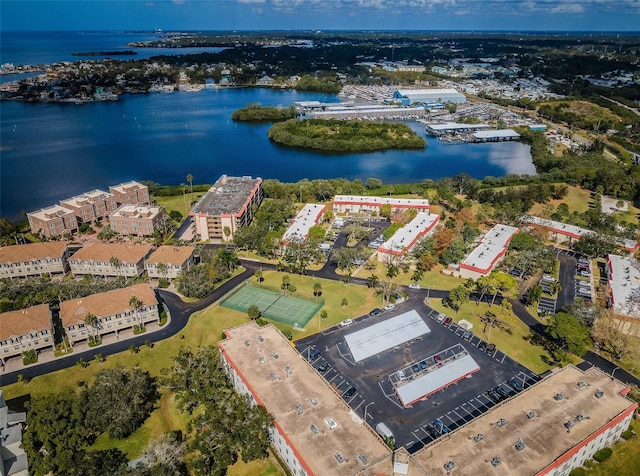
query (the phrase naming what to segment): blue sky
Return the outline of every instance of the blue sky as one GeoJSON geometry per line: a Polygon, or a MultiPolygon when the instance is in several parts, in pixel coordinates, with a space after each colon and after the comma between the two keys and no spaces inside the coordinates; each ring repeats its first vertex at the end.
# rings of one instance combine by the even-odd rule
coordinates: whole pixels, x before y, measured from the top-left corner
{"type": "Polygon", "coordinates": [[[640,0],[72,0],[0,0],[0,25],[2,30],[148,30],[159,28],[166,30],[430,30],[499,30],[640,31],[640,0]]]}

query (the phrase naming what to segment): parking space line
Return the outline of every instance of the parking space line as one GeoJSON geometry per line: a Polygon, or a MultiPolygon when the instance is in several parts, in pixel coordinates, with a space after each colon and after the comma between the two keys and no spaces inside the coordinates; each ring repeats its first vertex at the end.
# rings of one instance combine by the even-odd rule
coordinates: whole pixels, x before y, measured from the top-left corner
{"type": "MultiPolygon", "coordinates": [[[[449,419],[452,423],[452,424],[457,426],[456,421],[452,419],[448,414],[452,412],[447,412],[447,414],[443,415],[443,419],[445,417],[449,419]]],[[[447,426],[449,426],[448,424],[447,426]]]]}
{"type": "Polygon", "coordinates": [[[500,362],[503,363],[506,357],[506,354],[503,354],[503,357],[500,362]]]}
{"type": "Polygon", "coordinates": [[[357,412],[357,411],[364,401],[364,399],[361,395],[357,394],[359,396],[363,399],[361,401],[356,407],[352,408],[357,412]]]}
{"type": "Polygon", "coordinates": [[[336,375],[329,380],[327,381],[330,383],[332,383],[334,379],[335,379],[341,375],[337,372],[336,371],[336,375]]]}

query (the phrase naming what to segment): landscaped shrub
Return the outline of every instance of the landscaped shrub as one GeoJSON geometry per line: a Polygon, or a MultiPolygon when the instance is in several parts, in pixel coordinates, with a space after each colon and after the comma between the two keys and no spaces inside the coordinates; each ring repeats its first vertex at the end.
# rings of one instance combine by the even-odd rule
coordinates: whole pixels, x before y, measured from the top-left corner
{"type": "Polygon", "coordinates": [[[613,453],[612,449],[607,447],[599,450],[594,454],[593,459],[601,463],[602,462],[606,461],[612,454],[613,453]]]}
{"type": "Polygon", "coordinates": [[[621,434],[622,439],[628,440],[632,438],[635,434],[633,430],[630,427],[621,434]]]}
{"type": "Polygon", "coordinates": [[[569,474],[569,476],[584,476],[586,475],[586,471],[585,469],[581,467],[576,467],[578,468],[574,468],[569,474]]]}

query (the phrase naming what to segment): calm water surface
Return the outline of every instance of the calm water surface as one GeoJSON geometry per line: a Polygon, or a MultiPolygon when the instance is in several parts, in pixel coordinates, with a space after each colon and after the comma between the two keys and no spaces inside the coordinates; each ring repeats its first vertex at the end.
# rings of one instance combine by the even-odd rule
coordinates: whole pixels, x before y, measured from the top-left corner
{"type": "MultiPolygon", "coordinates": [[[[428,147],[418,151],[391,151],[363,154],[324,154],[283,148],[269,142],[266,135],[269,125],[235,123],[229,118],[233,111],[251,102],[277,106],[288,106],[297,101],[317,100],[336,103],[339,98],[316,93],[254,89],[224,89],[193,93],[177,92],[165,94],[125,95],[119,101],[82,104],[30,104],[15,102],[0,102],[0,216],[14,220],[19,219],[21,210],[31,211],[79,193],[133,179],[175,184],[186,182],[186,174],[193,174],[195,183],[213,183],[221,174],[258,176],[286,181],[320,178],[343,177],[348,179],[378,177],[386,183],[415,182],[427,178],[435,179],[464,172],[479,178],[489,175],[500,176],[510,173],[535,173],[528,146],[513,142],[486,144],[446,145],[428,137],[428,147]]],[[[43,63],[42,57],[60,58],[64,51],[79,51],[75,32],[48,43],[29,39],[21,54],[29,53],[34,59],[31,63],[43,63]],[[75,38],[76,43],[69,43],[69,35],[75,38]],[[38,43],[43,51],[36,55],[38,43]]],[[[119,34],[91,35],[92,41],[81,50],[107,50],[112,45],[126,43],[119,34]]],[[[424,136],[424,128],[418,124],[411,124],[415,131],[424,136]]],[[[3,63],[6,48],[13,48],[2,42],[3,63]]]]}

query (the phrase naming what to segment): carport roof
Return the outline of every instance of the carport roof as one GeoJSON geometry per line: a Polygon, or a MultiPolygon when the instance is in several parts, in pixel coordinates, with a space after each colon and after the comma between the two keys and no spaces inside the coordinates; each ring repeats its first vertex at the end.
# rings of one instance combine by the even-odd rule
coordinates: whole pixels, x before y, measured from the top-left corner
{"type": "Polygon", "coordinates": [[[346,335],[345,338],[355,362],[359,362],[380,353],[409,341],[424,334],[430,333],[430,329],[419,314],[414,309],[407,312],[352,333],[346,335]]]}

